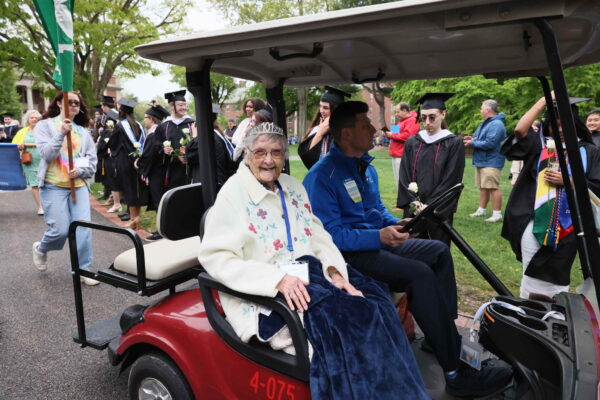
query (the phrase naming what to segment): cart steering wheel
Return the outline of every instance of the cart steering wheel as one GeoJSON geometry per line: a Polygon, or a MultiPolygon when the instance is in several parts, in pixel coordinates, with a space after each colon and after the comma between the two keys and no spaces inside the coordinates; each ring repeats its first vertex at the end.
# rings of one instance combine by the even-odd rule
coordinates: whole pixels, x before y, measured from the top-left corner
{"type": "Polygon", "coordinates": [[[420,225],[433,216],[441,216],[450,208],[455,205],[464,187],[463,183],[459,183],[452,187],[432,201],[431,203],[412,219],[404,225],[403,232],[413,233],[416,227],[420,225]]]}

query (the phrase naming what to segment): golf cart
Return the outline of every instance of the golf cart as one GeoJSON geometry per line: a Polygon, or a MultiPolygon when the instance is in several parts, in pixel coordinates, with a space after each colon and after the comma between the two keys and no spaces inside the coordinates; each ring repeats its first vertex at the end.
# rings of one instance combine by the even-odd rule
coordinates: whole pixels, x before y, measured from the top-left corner
{"type": "MultiPolygon", "coordinates": [[[[200,161],[201,184],[177,188],[165,195],[157,217],[162,235],[172,240],[160,246],[175,246],[182,240],[189,240],[193,249],[204,233],[201,219],[217,195],[213,129],[211,125],[210,71],[265,83],[268,100],[274,110],[274,122],[285,129],[284,85],[296,86],[452,77],[482,74],[490,78],[539,76],[547,99],[551,102],[550,87],[545,76],[550,74],[557,101],[573,175],[573,185],[566,185],[585,276],[600,288],[600,265],[590,262],[600,258],[600,252],[562,68],[600,61],[600,4],[593,1],[540,0],[522,1],[475,0],[453,1],[436,0],[404,1],[268,22],[155,42],[136,48],[143,57],[185,67],[188,89],[195,97],[200,149],[207,149],[200,161]]],[[[162,254],[169,248],[155,249],[143,244],[133,231],[79,221],[72,224],[69,234],[78,329],[73,339],[84,347],[108,350],[110,363],[123,369],[131,366],[129,385],[131,398],[310,399],[307,340],[298,316],[281,300],[238,293],[213,280],[193,258],[149,266],[153,260],[147,253],[162,254]],[[287,355],[256,342],[243,343],[234,333],[220,306],[218,293],[227,293],[272,309],[284,318],[292,335],[296,356],[287,355]],[[79,276],[86,276],[146,296],[168,289],[170,293],[147,304],[133,305],[114,317],[86,327],[79,276]],[[108,230],[131,237],[135,247],[106,270],[91,272],[79,270],[74,233],[78,227],[108,230]],[[197,283],[176,292],[176,286],[197,277],[197,283]]],[[[515,382],[496,398],[540,399],[600,399],[600,332],[595,312],[589,300],[580,294],[561,293],[553,303],[516,298],[443,217],[443,210],[457,202],[463,185],[455,186],[424,210],[412,223],[428,220],[441,224],[457,246],[499,294],[483,311],[479,336],[480,343],[515,369],[515,382]]],[[[416,353],[429,394],[436,399],[450,398],[443,393],[443,376],[433,356],[416,353]]],[[[561,143],[556,140],[561,166],[566,166],[561,143]]],[[[550,118],[556,130],[556,116],[550,106],[550,118]]]]}

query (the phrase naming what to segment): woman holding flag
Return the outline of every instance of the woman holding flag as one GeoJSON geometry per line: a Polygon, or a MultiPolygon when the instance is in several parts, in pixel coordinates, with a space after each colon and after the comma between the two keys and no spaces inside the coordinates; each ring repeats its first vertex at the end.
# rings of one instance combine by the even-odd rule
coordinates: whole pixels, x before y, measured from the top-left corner
{"type": "MultiPolygon", "coordinates": [[[[47,111],[35,128],[35,142],[41,158],[37,175],[44,215],[47,228],[41,240],[33,244],[33,263],[41,271],[46,270],[47,251],[61,250],[67,238],[70,222],[77,220],[89,221],[91,217],[88,188],[85,181],[95,175],[97,160],[96,147],[88,130],[83,127],[88,126],[90,120],[87,108],[80,94],[73,92],[68,92],[68,113],[73,119],[66,118],[67,111],[63,105],[64,92],[60,92],[51,102],[47,111]],[[71,195],[71,185],[75,187],[76,201],[71,195]],[[71,155],[72,154],[73,169],[69,167],[71,155]],[[70,147],[67,138],[70,133],[70,147]]],[[[77,231],[77,250],[81,269],[90,269],[92,262],[92,251],[91,230],[80,227],[77,231]]],[[[98,281],[81,276],[82,282],[88,285],[97,285],[98,281]]]]}
{"type": "MultiPolygon", "coordinates": [[[[506,139],[501,152],[510,160],[521,160],[525,163],[507,203],[502,232],[502,236],[509,241],[516,256],[523,264],[523,274],[519,297],[526,298],[545,296],[550,297],[569,289],[571,267],[577,253],[577,244],[561,171],[558,160],[555,141],[550,137],[558,138],[564,143],[561,122],[557,121],[559,135],[553,135],[549,121],[546,117],[537,133],[531,126],[547,105],[543,96],[520,119],[513,134],[506,139]]],[[[570,98],[579,144],[580,153],[588,186],[596,195],[600,195],[600,151],[594,146],[591,136],[579,118],[576,103],[587,99],[570,98]]]]}
{"type": "Polygon", "coordinates": [[[148,191],[146,183],[142,179],[135,162],[140,156],[144,148],[146,136],[141,124],[134,120],[133,115],[134,108],[137,103],[132,100],[122,99],[118,101],[119,107],[119,121],[116,125],[110,138],[108,144],[112,156],[114,160],[116,172],[116,178],[122,191],[124,201],[129,207],[131,218],[126,227],[137,230],[140,229],[140,218],[141,206],[147,205],[148,199],[148,191]]]}

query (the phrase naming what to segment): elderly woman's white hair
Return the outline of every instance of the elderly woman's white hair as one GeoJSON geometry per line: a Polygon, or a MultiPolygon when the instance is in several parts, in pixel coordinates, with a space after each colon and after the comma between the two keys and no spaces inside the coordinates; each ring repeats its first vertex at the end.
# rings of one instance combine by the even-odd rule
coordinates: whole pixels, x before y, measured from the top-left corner
{"type": "Polygon", "coordinates": [[[22,125],[20,126],[24,127],[28,126],[29,117],[34,114],[37,114],[40,118],[41,120],[42,116],[41,113],[36,110],[28,110],[24,115],[22,121],[22,125]]]}
{"type": "Polygon", "coordinates": [[[286,135],[281,128],[273,123],[261,123],[252,128],[247,134],[243,142],[243,146],[246,150],[244,160],[247,161],[253,149],[254,143],[258,137],[265,136],[268,141],[280,141],[287,157],[288,153],[288,144],[286,135]]]}

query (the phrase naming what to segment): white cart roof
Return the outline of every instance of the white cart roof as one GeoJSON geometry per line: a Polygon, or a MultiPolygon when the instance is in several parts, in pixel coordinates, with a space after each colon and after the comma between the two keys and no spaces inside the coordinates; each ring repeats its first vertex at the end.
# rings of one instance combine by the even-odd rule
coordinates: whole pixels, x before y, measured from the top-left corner
{"type": "Polygon", "coordinates": [[[142,57],[185,67],[192,71],[200,69],[205,59],[215,59],[212,71],[273,86],[283,77],[288,85],[294,86],[344,83],[378,77],[387,81],[425,79],[483,74],[492,77],[534,76],[547,73],[547,62],[539,31],[531,22],[531,18],[550,17],[558,42],[564,67],[600,62],[600,2],[591,0],[538,0],[516,1],[472,0],[406,0],[397,2],[253,24],[149,43],[135,48],[142,57]],[[313,58],[294,58],[278,61],[273,58],[272,52],[284,56],[291,53],[311,53],[315,48],[322,47],[320,54],[313,58]]]}

